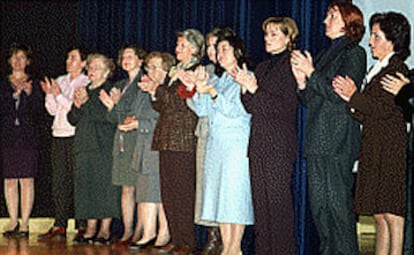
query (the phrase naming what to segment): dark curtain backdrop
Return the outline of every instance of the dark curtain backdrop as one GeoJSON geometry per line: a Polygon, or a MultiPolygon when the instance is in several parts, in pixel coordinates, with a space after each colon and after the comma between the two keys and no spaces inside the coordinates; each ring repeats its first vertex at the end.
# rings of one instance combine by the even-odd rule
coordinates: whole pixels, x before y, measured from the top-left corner
{"type": "MultiPolygon", "coordinates": [[[[21,1],[0,0],[0,75],[1,79],[5,79],[10,70],[8,65],[7,58],[8,51],[12,42],[18,42],[26,44],[32,48],[33,53],[31,65],[28,67],[28,71],[35,80],[46,76],[54,77],[65,72],[65,67],[66,51],[69,46],[77,43],[76,30],[78,7],[78,1],[70,1],[58,0],[54,1],[40,0],[35,1],[31,0],[21,1]]],[[[52,216],[54,208],[51,203],[51,182],[50,147],[51,135],[50,130],[52,118],[46,118],[45,124],[39,126],[40,138],[39,154],[40,156],[38,174],[35,183],[35,202],[32,215],[33,217],[46,216],[52,216]]],[[[4,181],[0,181],[0,216],[4,217],[8,216],[5,204],[3,182],[4,181]]],[[[47,116],[46,110],[43,115],[47,116]]],[[[3,159],[6,163],[8,159],[3,159]]]]}

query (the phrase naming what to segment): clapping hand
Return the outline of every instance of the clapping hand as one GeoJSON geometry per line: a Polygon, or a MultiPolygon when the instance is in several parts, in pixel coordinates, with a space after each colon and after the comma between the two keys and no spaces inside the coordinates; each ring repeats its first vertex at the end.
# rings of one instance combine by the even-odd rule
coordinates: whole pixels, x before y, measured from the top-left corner
{"type": "Polygon", "coordinates": [[[410,80],[401,73],[397,72],[395,76],[387,74],[386,76],[382,78],[380,83],[381,83],[383,89],[390,93],[396,96],[401,89],[401,88],[411,82],[410,81],[410,80]]]}
{"type": "Polygon", "coordinates": [[[113,109],[113,108],[115,104],[111,96],[104,90],[100,90],[99,94],[99,98],[101,102],[105,105],[109,112],[110,111],[113,109]]]}
{"type": "Polygon", "coordinates": [[[336,92],[344,101],[348,102],[352,96],[357,90],[357,88],[353,80],[348,76],[343,77],[338,75],[334,78],[332,83],[335,94],[336,92]]]}
{"type": "Polygon", "coordinates": [[[138,129],[139,124],[137,118],[136,120],[136,116],[129,116],[131,117],[127,117],[124,121],[123,124],[118,125],[118,129],[121,131],[126,132],[136,129],[138,129]]]}
{"type": "Polygon", "coordinates": [[[254,74],[249,74],[247,67],[247,66],[244,62],[242,70],[238,66],[232,70],[231,69],[231,74],[236,82],[237,82],[241,85],[242,93],[245,94],[247,90],[248,91],[252,94],[254,94],[258,88],[257,80],[254,74]]]}
{"type": "Polygon", "coordinates": [[[160,83],[156,82],[147,75],[144,75],[141,79],[141,81],[137,84],[139,88],[143,91],[147,92],[153,96],[155,96],[155,94],[156,90],[160,83]]]}
{"type": "Polygon", "coordinates": [[[181,69],[177,71],[177,75],[180,80],[184,85],[185,86],[187,91],[192,91],[196,85],[195,86],[196,78],[196,73],[193,71],[189,70],[187,71],[181,69]]]}
{"type": "Polygon", "coordinates": [[[89,96],[88,95],[85,87],[79,87],[75,89],[73,96],[73,102],[76,107],[79,108],[85,103],[89,100],[89,96]]]}

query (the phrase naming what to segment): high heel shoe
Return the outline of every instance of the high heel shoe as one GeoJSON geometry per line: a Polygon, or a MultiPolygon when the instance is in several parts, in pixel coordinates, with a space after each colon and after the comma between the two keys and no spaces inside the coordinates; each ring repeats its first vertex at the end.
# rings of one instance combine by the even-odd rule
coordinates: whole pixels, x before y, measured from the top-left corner
{"type": "Polygon", "coordinates": [[[73,243],[78,244],[91,244],[93,243],[95,239],[95,235],[91,237],[85,237],[84,234],[79,234],[76,238],[76,240],[73,240],[73,243]]]}
{"type": "Polygon", "coordinates": [[[135,243],[135,242],[132,241],[133,236],[132,234],[129,238],[124,240],[119,240],[118,242],[114,243],[119,246],[129,246],[135,243]]]}
{"type": "Polygon", "coordinates": [[[161,254],[169,254],[175,247],[176,246],[172,243],[171,238],[166,244],[162,245],[155,245],[154,247],[160,255],[161,254]]]}
{"type": "Polygon", "coordinates": [[[19,235],[19,228],[20,226],[18,221],[14,229],[5,231],[4,233],[3,231],[3,236],[7,238],[13,237],[19,235]]]}
{"type": "Polygon", "coordinates": [[[112,243],[112,238],[110,235],[108,238],[100,237],[95,238],[94,240],[94,244],[97,245],[108,245],[112,243]]]}
{"type": "Polygon", "coordinates": [[[155,242],[157,238],[157,236],[156,236],[144,243],[140,243],[136,242],[131,244],[130,247],[132,249],[144,249],[149,247],[153,245],[154,245],[155,242]]]}

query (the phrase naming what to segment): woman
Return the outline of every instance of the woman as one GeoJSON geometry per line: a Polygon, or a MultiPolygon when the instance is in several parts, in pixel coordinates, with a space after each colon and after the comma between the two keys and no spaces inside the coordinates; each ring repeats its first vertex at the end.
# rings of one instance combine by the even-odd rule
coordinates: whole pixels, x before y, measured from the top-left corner
{"type": "Polygon", "coordinates": [[[174,252],[189,253],[195,249],[194,224],[195,176],[195,157],[196,139],[194,132],[197,122],[197,117],[186,104],[186,100],[193,95],[195,91],[187,91],[180,79],[184,74],[186,70],[194,70],[198,65],[204,53],[204,38],[198,30],[188,29],[177,33],[177,43],[175,51],[178,64],[171,69],[165,80],[161,85],[150,91],[152,95],[152,105],[160,115],[154,133],[152,149],[159,151],[160,167],[161,194],[170,229],[172,240],[172,244],[160,248],[161,252],[171,250],[174,245],[174,252]]]}
{"type": "Polygon", "coordinates": [[[38,240],[66,239],[67,222],[70,217],[71,208],[73,208],[73,192],[74,186],[73,181],[74,177],[73,172],[73,156],[72,151],[75,129],[67,120],[67,114],[71,108],[72,104],[73,93],[76,88],[86,86],[90,81],[83,71],[86,66],[86,61],[87,55],[86,50],[80,47],[71,47],[68,52],[66,62],[66,68],[67,74],[60,76],[56,80],[45,77],[45,81],[40,82],[41,88],[45,94],[46,108],[49,114],[54,117],[52,128],[52,144],[51,150],[52,172],[52,199],[55,210],[55,222],[52,228],[47,232],[38,236],[38,240]]]}
{"type": "Polygon", "coordinates": [[[99,93],[103,90],[108,93],[112,87],[112,83],[107,81],[115,67],[112,60],[101,54],[97,53],[89,55],[87,60],[88,74],[90,84],[86,87],[77,88],[74,94],[73,105],[68,115],[69,122],[76,127],[73,152],[75,159],[75,188],[74,192],[75,204],[75,218],[80,219],[87,219],[87,227],[85,233],[78,238],[77,242],[82,243],[88,243],[95,242],[105,244],[110,243],[111,239],[110,232],[110,225],[113,217],[119,217],[119,191],[118,187],[113,185],[111,180],[113,139],[115,131],[115,126],[106,119],[107,109],[99,99],[99,93]],[[99,232],[97,229],[98,220],[101,219],[99,232]]]}
{"type": "Polygon", "coordinates": [[[41,120],[43,105],[42,95],[40,93],[38,84],[34,83],[30,75],[26,72],[26,68],[31,64],[31,57],[32,51],[28,46],[16,43],[11,46],[9,53],[8,62],[11,68],[11,74],[4,80],[0,83],[0,121],[2,172],[4,178],[4,189],[7,208],[10,217],[10,221],[6,230],[2,235],[6,237],[18,236],[29,237],[29,219],[33,205],[35,193],[34,190],[34,179],[37,175],[38,159],[38,133],[37,126],[41,120]],[[19,201],[21,201],[21,207],[22,223],[20,227],[18,220],[19,201]]]}
{"type": "Polygon", "coordinates": [[[394,75],[398,72],[406,76],[408,75],[408,67],[403,63],[410,54],[410,26],[407,19],[401,14],[393,12],[373,14],[369,22],[371,33],[369,43],[373,57],[378,60],[370,70],[366,78],[367,83],[362,93],[357,91],[354,81],[349,77],[338,77],[333,84],[335,92],[347,103],[350,115],[363,125],[362,137],[354,205],[355,212],[361,215],[373,215],[376,221],[377,228],[376,239],[376,254],[402,254],[404,226],[406,190],[406,152],[407,132],[403,114],[394,102],[394,96],[382,89],[381,81],[387,74],[394,75]]]}
{"type": "Polygon", "coordinates": [[[366,53],[358,44],[364,34],[363,16],[360,10],[351,3],[336,2],[329,5],[325,21],[325,34],[331,41],[331,46],[319,54],[313,62],[309,52],[292,51],[291,59],[293,68],[292,69],[298,84],[300,102],[307,108],[305,147],[305,154],[307,169],[309,200],[313,219],[319,234],[321,254],[358,254],[358,250],[356,230],[356,217],[352,212],[354,177],[352,173],[353,166],[358,157],[360,137],[360,129],[357,121],[353,120],[346,110],[346,104],[332,89],[332,81],[336,75],[348,76],[352,78],[359,87],[362,83],[366,68],[366,53]]]}
{"type": "MultiPolygon", "coordinates": [[[[201,212],[203,192],[203,183],[204,167],[206,148],[208,133],[208,117],[199,117],[195,133],[197,138],[196,161],[196,189],[195,212],[195,217],[194,221],[198,230],[196,237],[196,240],[198,236],[197,245],[203,244],[199,249],[203,250],[203,255],[213,254],[219,252],[221,244],[221,240],[219,231],[218,224],[214,222],[210,222],[201,220],[201,212]],[[207,233],[207,243],[199,237],[205,236],[205,230],[207,233]]],[[[210,62],[209,64],[205,66],[207,73],[211,76],[213,75],[217,64],[216,51],[216,45],[219,33],[221,29],[215,28],[206,35],[205,39],[207,56],[210,62]]],[[[194,108],[194,104],[192,100],[188,101],[190,107],[194,108]]]]}
{"type": "Polygon", "coordinates": [[[254,224],[252,202],[251,197],[247,151],[250,127],[250,115],[245,111],[240,98],[240,85],[233,79],[234,71],[240,68],[246,61],[246,51],[243,43],[238,36],[227,29],[219,34],[217,42],[217,60],[224,72],[221,77],[212,77],[208,82],[209,76],[202,67],[196,70],[197,82],[197,93],[193,98],[198,116],[207,116],[209,121],[209,128],[203,183],[204,188],[201,218],[203,220],[219,223],[223,244],[223,250],[221,254],[236,255],[241,254],[241,243],[245,226],[254,224]]]}
{"type": "Polygon", "coordinates": [[[138,217],[143,229],[141,239],[131,244],[131,248],[145,248],[151,245],[160,246],[166,245],[170,239],[170,235],[167,220],[161,200],[159,173],[159,157],[158,152],[151,150],[151,144],[153,137],[155,127],[158,117],[158,113],[152,109],[150,101],[150,95],[144,92],[149,84],[148,81],[155,80],[159,81],[164,80],[166,75],[175,62],[173,56],[167,53],[155,52],[151,52],[145,59],[145,68],[148,73],[141,80],[138,85],[141,89],[132,105],[134,114],[126,118],[123,124],[117,127],[124,132],[130,132],[136,129],[136,141],[131,168],[138,172],[138,177],[136,187],[136,201],[138,204],[138,217]]]}
{"type": "Polygon", "coordinates": [[[296,114],[297,102],[296,89],[297,85],[291,69],[290,58],[290,52],[293,48],[298,34],[298,29],[294,21],[287,17],[270,17],[263,22],[262,28],[264,32],[265,48],[267,53],[271,54],[271,59],[261,63],[257,67],[254,75],[250,75],[244,71],[236,73],[235,80],[240,83],[245,92],[242,97],[242,102],[247,112],[252,113],[252,124],[249,142],[249,160],[255,220],[255,230],[256,236],[255,241],[257,254],[295,254],[294,219],[293,199],[291,192],[291,181],[296,155],[296,114]]]}
{"type": "MultiPolygon", "coordinates": [[[[113,151],[112,182],[114,185],[122,187],[121,203],[122,213],[122,218],[124,226],[124,232],[118,244],[123,245],[127,245],[131,242],[137,242],[142,226],[136,229],[138,233],[134,234],[133,227],[133,221],[135,210],[135,191],[137,183],[138,172],[130,166],[133,159],[133,154],[136,142],[137,130],[132,130],[126,133],[117,128],[113,143],[113,151]]],[[[123,123],[125,119],[134,112],[133,105],[139,92],[137,85],[143,74],[141,67],[147,52],[135,45],[129,45],[122,48],[118,54],[118,63],[128,74],[128,78],[117,81],[109,94],[101,90],[99,98],[108,110],[107,118],[111,122],[118,125],[123,123]]],[[[138,226],[142,222],[138,220],[138,226]]],[[[142,215],[138,212],[138,217],[142,215]]]]}

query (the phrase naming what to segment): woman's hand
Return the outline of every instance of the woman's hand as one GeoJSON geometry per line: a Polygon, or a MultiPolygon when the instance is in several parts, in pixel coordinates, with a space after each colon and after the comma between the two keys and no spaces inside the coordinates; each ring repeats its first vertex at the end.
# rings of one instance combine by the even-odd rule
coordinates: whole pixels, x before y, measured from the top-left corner
{"type": "Polygon", "coordinates": [[[314,71],[313,60],[311,54],[307,51],[306,50],[304,55],[298,50],[294,50],[291,54],[291,59],[292,67],[305,74],[308,79],[314,71]]]}
{"type": "Polygon", "coordinates": [[[85,87],[80,87],[76,88],[73,95],[73,99],[74,105],[78,108],[79,108],[85,103],[89,100],[89,96],[88,95],[85,87]]]}
{"type": "Polygon", "coordinates": [[[335,94],[336,92],[344,101],[349,102],[350,99],[357,90],[357,88],[353,80],[348,76],[343,77],[338,75],[333,79],[333,83],[332,83],[335,94]]]}
{"type": "Polygon", "coordinates": [[[141,79],[141,82],[140,82],[136,85],[143,91],[147,92],[153,96],[154,98],[157,87],[161,84],[151,79],[148,75],[144,75],[141,79]]]}
{"type": "Polygon", "coordinates": [[[292,62],[296,60],[293,60],[291,57],[291,69],[297,84],[299,90],[303,90],[306,89],[306,74],[300,70],[296,64],[296,62],[292,62]]]}
{"type": "Polygon", "coordinates": [[[210,78],[210,77],[203,66],[200,66],[196,68],[195,73],[195,83],[197,92],[200,94],[210,93],[211,85],[210,87],[207,83],[210,78]]]}
{"type": "Polygon", "coordinates": [[[53,79],[50,79],[46,76],[45,75],[44,81],[40,81],[40,85],[42,90],[45,94],[51,94],[53,93],[52,84],[53,79]]]}
{"type": "Polygon", "coordinates": [[[196,77],[195,72],[190,70],[186,71],[181,69],[177,71],[178,80],[179,78],[186,88],[187,91],[192,91],[196,85],[195,86],[196,77]]]}
{"type": "Polygon", "coordinates": [[[126,132],[131,131],[137,129],[138,129],[139,123],[135,116],[130,116],[125,119],[123,124],[118,125],[118,129],[121,131],[126,132]]]}
{"type": "Polygon", "coordinates": [[[231,75],[233,76],[234,80],[240,84],[242,89],[242,93],[245,94],[247,90],[249,93],[254,94],[258,88],[257,80],[254,74],[249,74],[248,72],[247,65],[243,63],[243,69],[241,69],[237,67],[232,70],[231,71],[231,75]]]}
{"type": "Polygon", "coordinates": [[[100,100],[105,106],[108,110],[109,111],[111,111],[113,108],[115,104],[111,96],[104,90],[100,90],[99,94],[99,98],[100,100]]]}
{"type": "Polygon", "coordinates": [[[121,97],[121,90],[118,88],[112,88],[110,91],[110,96],[112,101],[115,105],[120,101],[121,97]]]}
{"type": "Polygon", "coordinates": [[[380,82],[382,86],[383,89],[390,93],[394,95],[398,94],[402,87],[410,83],[410,80],[401,73],[397,72],[395,76],[387,74],[382,78],[380,82]]]}
{"type": "Polygon", "coordinates": [[[22,86],[22,89],[28,97],[29,96],[32,94],[33,87],[32,86],[32,80],[29,81],[25,82],[24,82],[22,86]]]}

